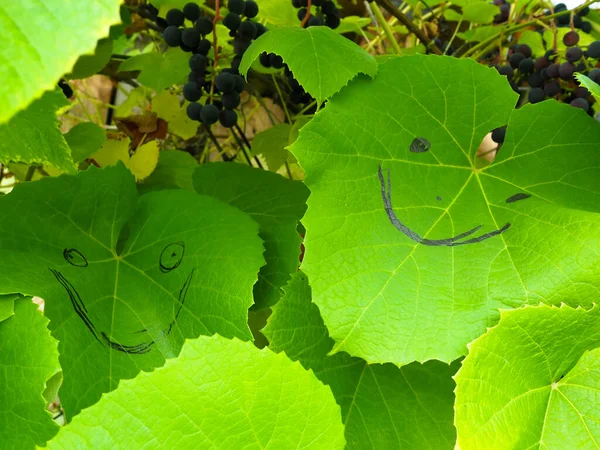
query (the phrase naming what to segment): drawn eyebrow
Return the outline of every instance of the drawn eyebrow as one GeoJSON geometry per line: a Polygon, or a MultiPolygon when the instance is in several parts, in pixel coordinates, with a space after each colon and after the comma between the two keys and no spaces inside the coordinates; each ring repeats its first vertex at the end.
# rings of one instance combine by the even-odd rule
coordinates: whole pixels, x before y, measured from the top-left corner
{"type": "Polygon", "coordinates": [[[503,227],[473,238],[462,241],[460,240],[470,236],[482,228],[483,225],[478,225],[472,229],[450,238],[432,240],[424,238],[402,223],[398,218],[393,210],[391,194],[392,189],[391,184],[391,177],[390,170],[387,168],[387,186],[385,181],[381,165],[378,166],[378,176],[381,187],[381,194],[384,205],[385,211],[391,223],[400,231],[415,242],[429,246],[455,246],[473,244],[480,242],[503,233],[510,228],[511,224],[507,222],[503,227]]]}

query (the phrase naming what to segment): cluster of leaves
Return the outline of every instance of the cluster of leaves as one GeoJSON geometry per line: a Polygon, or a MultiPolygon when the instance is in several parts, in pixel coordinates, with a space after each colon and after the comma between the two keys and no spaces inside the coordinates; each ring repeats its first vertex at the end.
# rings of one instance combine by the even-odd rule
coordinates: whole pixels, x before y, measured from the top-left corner
{"type": "Polygon", "coordinates": [[[50,0],[42,11],[3,4],[0,12],[16,29],[30,30],[0,51],[13,65],[0,72],[0,81],[10,88],[0,126],[0,212],[5,219],[0,226],[0,366],[5,389],[0,390],[0,448],[316,448],[384,449],[597,448],[600,444],[600,315],[599,308],[600,126],[594,118],[595,60],[593,44],[597,11],[569,15],[540,4],[473,1],[433,4],[407,2],[401,10],[386,0],[372,2],[355,18],[329,1],[260,1],[230,0],[229,4],[165,0],[149,3],[106,1],[65,6],[50,0]],[[577,75],[589,98],[587,111],[555,101],[586,97],[573,79],[562,77],[561,96],[532,102],[531,76],[556,64],[550,57],[569,58],[570,32],[558,25],[577,26],[585,47],[586,75],[577,75]],[[234,91],[217,79],[224,74],[247,79],[238,103],[219,110],[235,112],[238,124],[188,113],[202,99],[202,110],[234,91]],[[40,24],[54,24],[58,39],[77,25],[82,37],[56,52],[40,24]],[[85,79],[99,72],[114,90],[110,102],[87,94],[85,79]],[[255,130],[247,124],[258,111],[274,116],[268,105],[281,105],[281,122],[255,130]],[[503,145],[491,158],[479,149],[481,142],[491,131],[503,145]],[[512,67],[512,85],[500,71],[506,54],[512,67]],[[43,298],[43,316],[30,299],[43,298]],[[35,86],[23,75],[36,70],[35,86]],[[387,43],[390,54],[374,56],[387,43]],[[260,36],[243,31],[264,27],[260,36]],[[542,37],[538,23],[550,25],[542,37]],[[52,60],[41,69],[39,57],[52,60]],[[451,53],[453,57],[420,53],[451,53]]]}

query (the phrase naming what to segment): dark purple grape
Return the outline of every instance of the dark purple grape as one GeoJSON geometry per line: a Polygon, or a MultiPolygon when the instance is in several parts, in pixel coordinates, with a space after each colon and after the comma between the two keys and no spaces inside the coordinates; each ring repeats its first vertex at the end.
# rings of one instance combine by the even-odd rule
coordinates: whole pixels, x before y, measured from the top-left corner
{"type": "Polygon", "coordinates": [[[580,86],[573,91],[573,96],[576,98],[585,98],[587,99],[591,94],[587,88],[580,86]]]}
{"type": "Polygon", "coordinates": [[[225,72],[221,72],[220,74],[216,76],[215,81],[215,85],[219,91],[227,94],[233,91],[235,87],[235,76],[229,73],[225,72]]]}
{"type": "Polygon", "coordinates": [[[302,6],[304,5],[301,5],[301,0],[292,0],[292,6],[297,9],[301,7],[302,6]]]}
{"type": "Polygon", "coordinates": [[[271,66],[276,69],[280,69],[284,67],[284,63],[282,57],[273,53],[272,53],[270,54],[269,54],[271,66]]]}
{"type": "Polygon", "coordinates": [[[194,102],[189,104],[186,109],[187,115],[191,120],[200,121],[200,113],[202,109],[202,105],[194,102]]]}
{"type": "Polygon", "coordinates": [[[183,8],[183,13],[185,17],[189,20],[193,22],[197,20],[200,17],[201,11],[200,7],[195,3],[190,2],[186,4],[183,8]]]}
{"type": "Polygon", "coordinates": [[[228,0],[227,5],[227,7],[229,11],[240,15],[244,13],[245,7],[245,0],[228,0]]]}
{"type": "Polygon", "coordinates": [[[269,53],[264,52],[259,55],[259,60],[262,66],[266,68],[270,68],[271,66],[269,53]]]}
{"type": "Polygon", "coordinates": [[[232,110],[225,109],[219,112],[219,123],[226,128],[230,128],[234,126],[237,122],[237,116],[236,112],[232,110]]]}
{"type": "Polygon", "coordinates": [[[575,68],[573,64],[569,62],[565,62],[559,65],[559,74],[560,78],[564,80],[568,80],[572,78],[575,68]]]}
{"type": "Polygon", "coordinates": [[[241,19],[239,15],[235,13],[231,12],[227,14],[227,15],[223,20],[223,25],[227,28],[232,31],[237,31],[237,30],[241,23],[241,19]]]}
{"type": "Polygon", "coordinates": [[[233,90],[234,91],[222,95],[221,98],[223,105],[226,109],[234,109],[239,106],[240,102],[240,95],[237,91],[233,90]]]}
{"type": "MultiPolygon", "coordinates": [[[[339,15],[327,15],[325,21],[327,26],[332,29],[336,29],[340,24],[341,20],[339,15]]],[[[449,50],[448,50],[447,54],[452,54],[453,52],[449,50]]]]}
{"type": "Polygon", "coordinates": [[[209,18],[204,16],[199,18],[198,19],[195,23],[195,28],[200,34],[204,36],[210,34],[213,30],[213,21],[209,18]]]}
{"type": "Polygon", "coordinates": [[[592,58],[596,59],[600,58],[600,41],[598,40],[593,42],[588,46],[587,53],[590,58],[592,58]]]}
{"type": "Polygon", "coordinates": [[[206,66],[207,60],[205,56],[201,54],[195,54],[190,58],[189,63],[190,70],[197,71],[203,70],[206,66]]]}
{"type": "Polygon", "coordinates": [[[243,13],[247,18],[251,19],[257,16],[259,11],[259,9],[258,5],[255,1],[251,0],[247,0],[245,4],[245,8],[243,13]]]}
{"type": "Polygon", "coordinates": [[[508,61],[510,65],[513,69],[518,69],[520,62],[526,57],[521,53],[517,52],[510,56],[508,61]]]}
{"type": "Polygon", "coordinates": [[[567,49],[565,56],[567,60],[571,63],[577,62],[581,59],[583,55],[583,50],[579,47],[572,47],[567,49]]]}
{"type": "Polygon", "coordinates": [[[536,59],[534,63],[534,67],[535,71],[540,71],[544,68],[548,67],[550,65],[550,61],[546,58],[545,57],[541,57],[536,59]]]}
{"type": "Polygon", "coordinates": [[[534,88],[538,88],[542,86],[543,85],[543,81],[542,77],[540,73],[534,72],[528,78],[528,83],[530,87],[534,88]]]}
{"type": "Polygon", "coordinates": [[[534,63],[532,59],[530,58],[524,58],[519,64],[519,69],[520,73],[525,74],[529,74],[533,72],[534,68],[534,63]]]}
{"type": "Polygon", "coordinates": [[[548,76],[551,78],[558,78],[559,76],[559,69],[560,65],[556,63],[555,63],[548,66],[547,71],[548,76]]]}
{"type": "Polygon", "coordinates": [[[553,97],[559,93],[560,93],[561,89],[559,82],[555,80],[551,80],[547,82],[546,82],[544,86],[544,92],[547,97],[553,97]]]}
{"type": "Polygon", "coordinates": [[[194,51],[194,53],[199,54],[206,56],[210,50],[212,43],[207,39],[204,39],[200,40],[198,45],[194,51]]]}
{"type": "Polygon", "coordinates": [[[171,25],[166,28],[163,32],[163,37],[167,45],[171,47],[175,47],[179,46],[182,42],[182,35],[181,31],[177,26],[171,25]]]}
{"type": "Polygon", "coordinates": [[[245,20],[247,21],[242,22],[239,27],[237,31],[238,35],[246,39],[256,39],[257,35],[257,27],[255,23],[251,21],[245,20]]]}
{"type": "Polygon", "coordinates": [[[185,18],[184,14],[181,10],[174,8],[167,12],[166,17],[167,24],[170,26],[174,26],[178,27],[183,25],[185,20],[185,18]]]}
{"type": "Polygon", "coordinates": [[[326,0],[323,4],[321,8],[321,12],[326,15],[333,15],[337,13],[337,8],[334,2],[330,0],[326,0]]]}
{"type": "Polygon", "coordinates": [[[235,85],[234,90],[241,94],[245,88],[245,82],[243,77],[239,75],[234,75],[235,83],[235,85]]]}
{"type": "Polygon", "coordinates": [[[492,140],[498,144],[502,144],[504,142],[506,133],[506,127],[499,127],[501,128],[497,128],[492,131],[491,136],[492,140]]]}
{"type": "Polygon", "coordinates": [[[595,82],[600,84],[600,68],[594,68],[588,73],[588,77],[594,81],[595,82]]]}
{"type": "Polygon", "coordinates": [[[543,101],[545,97],[545,93],[544,90],[538,87],[534,87],[536,88],[532,88],[529,92],[528,99],[530,103],[534,104],[543,101]]]}
{"type": "Polygon", "coordinates": [[[316,16],[312,15],[307,22],[306,26],[308,27],[311,26],[321,26],[323,25],[323,21],[320,17],[316,16]]]}
{"type": "Polygon", "coordinates": [[[251,44],[251,40],[249,39],[244,38],[240,37],[236,37],[233,42],[234,52],[237,55],[242,55],[248,48],[251,44]]]}
{"type": "Polygon", "coordinates": [[[587,16],[590,11],[590,10],[589,6],[586,6],[586,7],[579,11],[578,14],[578,15],[583,17],[587,16]]]}
{"type": "Polygon", "coordinates": [[[312,5],[319,7],[322,6],[325,0],[312,0],[312,5]]]}
{"type": "Polygon", "coordinates": [[[183,95],[185,99],[191,102],[195,102],[199,100],[202,95],[202,91],[198,86],[196,82],[189,82],[184,85],[183,90],[183,95]]]}
{"type": "Polygon", "coordinates": [[[508,79],[512,79],[513,75],[514,77],[514,72],[513,68],[509,65],[504,65],[506,66],[501,66],[498,68],[498,72],[502,75],[506,76],[508,79]]]}
{"type": "Polygon", "coordinates": [[[547,68],[543,68],[539,73],[539,75],[542,80],[543,81],[547,81],[552,78],[548,75],[548,70],[547,68]]]}
{"type": "Polygon", "coordinates": [[[546,51],[544,57],[551,61],[555,60],[557,56],[555,51],[556,50],[550,49],[546,51]]]}
{"type": "Polygon", "coordinates": [[[239,67],[241,63],[242,57],[241,55],[236,55],[232,60],[231,62],[231,66],[232,70],[236,72],[236,73],[239,72],[239,67]]]}
{"type": "Polygon", "coordinates": [[[307,9],[306,8],[302,8],[298,10],[297,15],[298,20],[303,21],[307,13],[307,9]]]}
{"type": "Polygon", "coordinates": [[[256,22],[257,32],[257,37],[259,37],[269,30],[261,23],[260,22],[256,22]]]}
{"type": "Polygon", "coordinates": [[[589,109],[590,105],[588,101],[584,98],[576,98],[570,102],[570,106],[571,106],[582,109],[587,112],[589,109]]]}
{"type": "Polygon", "coordinates": [[[564,45],[570,47],[575,45],[579,42],[580,38],[579,34],[575,31],[569,31],[564,35],[563,40],[564,45]]]}
{"type": "Polygon", "coordinates": [[[219,109],[216,105],[212,104],[208,104],[203,106],[200,112],[200,118],[203,123],[207,125],[211,125],[217,122],[219,118],[219,109]]]}
{"type": "Polygon", "coordinates": [[[198,31],[194,28],[184,28],[181,34],[182,43],[190,49],[196,49],[200,41],[200,35],[198,31]]]}
{"type": "Polygon", "coordinates": [[[579,29],[585,33],[591,33],[591,32],[593,28],[591,23],[587,21],[583,21],[579,29]]]}
{"type": "Polygon", "coordinates": [[[530,58],[532,55],[532,49],[526,44],[520,44],[516,46],[515,52],[522,53],[526,58],[530,58]]]}

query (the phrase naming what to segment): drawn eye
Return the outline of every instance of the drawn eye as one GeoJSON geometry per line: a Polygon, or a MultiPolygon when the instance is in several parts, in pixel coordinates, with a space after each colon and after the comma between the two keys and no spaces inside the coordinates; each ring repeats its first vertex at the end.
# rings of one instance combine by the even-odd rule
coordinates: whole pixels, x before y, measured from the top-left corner
{"type": "Polygon", "coordinates": [[[410,151],[414,153],[423,153],[427,151],[431,148],[431,143],[426,139],[422,137],[418,137],[414,139],[410,145],[410,151]]]}
{"type": "Polygon", "coordinates": [[[185,244],[182,242],[175,242],[177,243],[172,243],[166,246],[161,253],[159,260],[159,264],[160,270],[164,273],[168,272],[177,268],[180,264],[184,256],[185,248],[185,244]]]}
{"type": "Polygon", "coordinates": [[[81,252],[75,249],[66,249],[63,251],[63,255],[66,261],[70,264],[77,267],[87,267],[88,263],[86,259],[81,252]]]}

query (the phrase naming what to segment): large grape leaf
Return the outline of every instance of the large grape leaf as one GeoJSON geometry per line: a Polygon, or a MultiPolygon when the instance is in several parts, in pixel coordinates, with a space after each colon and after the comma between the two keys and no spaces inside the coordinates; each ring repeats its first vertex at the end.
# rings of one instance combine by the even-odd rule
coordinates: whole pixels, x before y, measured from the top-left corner
{"type": "Polygon", "coordinates": [[[156,113],[158,117],[164,120],[168,123],[168,132],[185,139],[189,139],[196,135],[199,123],[189,118],[186,111],[188,101],[181,105],[178,97],[175,93],[168,91],[164,91],[152,98],[152,111],[156,113]]]}
{"type": "Polygon", "coordinates": [[[291,359],[300,361],[306,369],[311,369],[322,382],[330,386],[336,400],[341,407],[348,449],[453,449],[456,437],[453,421],[454,384],[451,378],[458,368],[457,364],[447,365],[438,361],[430,361],[424,364],[415,363],[399,368],[391,364],[379,365],[369,365],[364,360],[341,353],[327,356],[334,344],[327,331],[316,305],[311,302],[311,294],[307,276],[298,271],[285,288],[285,295],[274,307],[267,326],[263,331],[270,343],[270,348],[277,352],[285,351],[291,359]]]}
{"type": "Polygon", "coordinates": [[[190,191],[194,191],[192,177],[199,163],[189,153],[177,150],[164,150],[160,152],[157,166],[150,176],[138,185],[138,189],[144,193],[152,190],[165,189],[186,189],[190,191]]]}
{"type": "Polygon", "coordinates": [[[276,355],[267,349],[259,350],[250,343],[213,336],[186,342],[179,358],[167,362],[164,366],[151,373],[142,373],[136,379],[123,381],[117,390],[106,395],[94,406],[84,411],[60,432],[49,444],[49,449],[107,448],[118,449],[192,449],[269,449],[278,450],[307,448],[322,449],[343,449],[345,444],[339,408],[335,403],[330,390],[311,373],[282,355],[276,355]]]}
{"type": "Polygon", "coordinates": [[[125,72],[140,70],[138,81],[142,84],[157,91],[160,91],[175,84],[182,84],[185,80],[189,71],[189,54],[183,51],[179,48],[170,48],[165,53],[149,52],[134,56],[119,65],[119,71],[125,72]]]}
{"type": "Polygon", "coordinates": [[[500,323],[469,345],[469,353],[456,377],[456,424],[458,432],[458,445],[462,450],[475,449],[505,449],[509,448],[530,449],[596,449],[600,447],[600,342],[600,312],[597,306],[589,310],[540,305],[535,307],[530,306],[510,311],[502,311],[500,323]]]}
{"type": "Polygon", "coordinates": [[[88,158],[100,149],[107,139],[105,131],[93,122],[84,122],[77,125],[64,135],[64,138],[71,150],[73,162],[80,162],[88,158]]]}
{"type": "Polygon", "coordinates": [[[0,94],[0,123],[4,123],[20,110],[25,108],[45,91],[55,87],[59,77],[70,71],[80,55],[94,52],[98,39],[107,35],[112,24],[118,23],[120,19],[119,8],[122,0],[105,0],[66,2],[62,0],[25,0],[17,2],[5,1],[0,5],[0,28],[4,33],[3,44],[0,49],[0,83],[3,87],[0,94]]]}
{"type": "Polygon", "coordinates": [[[295,272],[299,265],[301,238],[297,231],[298,223],[305,211],[309,191],[300,181],[292,181],[274,173],[236,163],[213,163],[198,166],[194,174],[194,186],[197,192],[215,197],[236,207],[250,215],[260,226],[259,236],[264,240],[266,265],[261,268],[258,281],[254,288],[255,309],[261,309],[273,305],[279,300],[282,288],[289,279],[291,273],[295,272]]]}
{"type": "Polygon", "coordinates": [[[67,100],[61,90],[47,91],[41,98],[35,101],[25,110],[18,113],[7,123],[0,125],[0,163],[19,162],[29,164],[49,164],[57,168],[71,173],[75,171],[70,149],[59,129],[60,124],[56,114],[57,110],[68,104],[67,100]]]}
{"type": "Polygon", "coordinates": [[[252,304],[252,290],[259,269],[264,263],[262,242],[257,236],[258,226],[244,213],[215,199],[180,190],[154,192],[138,197],[133,175],[120,162],[118,166],[101,169],[91,168],[74,176],[63,176],[19,185],[9,194],[0,198],[0,213],[12,220],[0,223],[0,293],[17,292],[40,296],[46,300],[45,311],[51,320],[50,327],[59,344],[64,381],[59,394],[68,419],[84,408],[96,402],[103,393],[115,389],[121,379],[134,377],[141,370],[150,370],[163,364],[165,358],[176,357],[185,338],[214,333],[251,340],[251,334],[247,326],[247,310],[252,304]]]}
{"type": "Polygon", "coordinates": [[[474,62],[445,57],[415,55],[391,59],[381,65],[376,80],[358,79],[340,93],[300,131],[300,136],[291,149],[303,167],[311,194],[303,223],[307,230],[303,268],[311,280],[313,297],[336,344],[334,351],[343,350],[371,361],[403,364],[435,358],[448,362],[466,353],[466,344],[485,332],[499,317],[498,308],[515,307],[525,303],[557,303],[566,298],[575,305],[595,302],[600,284],[597,215],[600,204],[600,126],[583,112],[551,100],[512,111],[516,96],[501,75],[474,62]],[[474,156],[486,132],[508,122],[506,140],[495,162],[486,167],[474,156]]]}
{"type": "Polygon", "coordinates": [[[305,29],[298,27],[281,27],[269,31],[257,39],[244,54],[239,70],[242,75],[246,75],[252,63],[264,52],[274,53],[281,56],[303,88],[308,92],[320,103],[335,94],[351,80],[361,72],[372,77],[377,73],[377,64],[375,58],[359,46],[327,27],[310,27],[305,29]]]}
{"type": "Polygon", "coordinates": [[[58,427],[46,409],[46,403],[42,394],[47,381],[59,371],[57,343],[51,336],[47,326],[48,321],[37,309],[31,298],[21,298],[15,301],[15,313],[12,317],[0,322],[0,396],[0,441],[2,449],[31,449],[43,445],[58,432],[58,427]]]}
{"type": "Polygon", "coordinates": [[[17,294],[7,294],[5,295],[0,295],[0,322],[1,322],[12,316],[14,313],[14,304],[16,300],[21,296],[17,294]]]}

